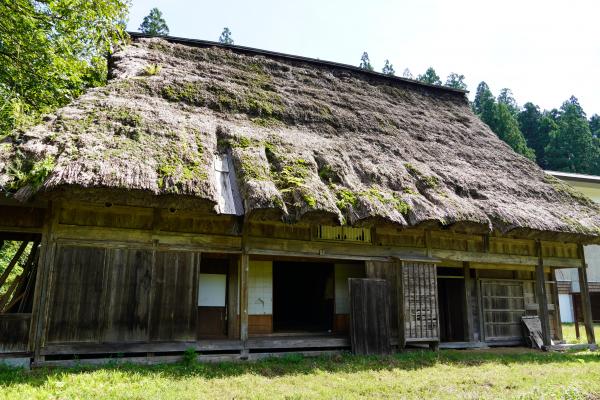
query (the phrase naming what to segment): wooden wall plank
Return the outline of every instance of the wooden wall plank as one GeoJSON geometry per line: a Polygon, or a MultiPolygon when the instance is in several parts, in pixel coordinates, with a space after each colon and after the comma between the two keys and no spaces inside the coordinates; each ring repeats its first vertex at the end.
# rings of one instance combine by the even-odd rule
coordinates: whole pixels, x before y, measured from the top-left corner
{"type": "Polygon", "coordinates": [[[104,263],[106,250],[101,248],[61,247],[58,251],[57,261],[53,271],[53,281],[50,292],[49,307],[49,316],[47,332],[47,343],[59,343],[76,341],[81,342],[96,342],[100,339],[98,327],[101,323],[101,310],[99,306],[102,302],[102,293],[105,269],[104,263]]]}
{"type": "Polygon", "coordinates": [[[150,296],[150,311],[151,315],[150,332],[150,341],[187,341],[196,339],[197,301],[197,286],[199,266],[199,255],[187,252],[157,251],[155,264],[152,276],[152,282],[150,296]]]}
{"type": "Polygon", "coordinates": [[[109,342],[135,342],[148,340],[148,311],[151,282],[152,253],[150,250],[130,249],[109,249],[107,261],[107,277],[105,291],[104,327],[101,336],[102,341],[109,342]]]}
{"type": "Polygon", "coordinates": [[[350,319],[350,334],[353,352],[356,354],[389,354],[391,351],[389,317],[389,284],[386,280],[380,279],[368,279],[350,278],[348,283],[349,287],[350,305],[351,310],[350,319]]]}

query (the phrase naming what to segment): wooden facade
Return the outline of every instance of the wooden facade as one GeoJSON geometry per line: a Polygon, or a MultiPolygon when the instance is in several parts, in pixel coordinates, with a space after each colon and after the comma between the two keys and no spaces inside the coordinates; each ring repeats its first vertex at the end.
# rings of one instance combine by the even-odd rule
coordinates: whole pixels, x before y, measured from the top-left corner
{"type": "MultiPolygon", "coordinates": [[[[375,226],[355,232],[350,241],[317,225],[273,223],[226,215],[205,214],[192,211],[57,200],[33,206],[0,205],[0,238],[33,243],[31,256],[36,268],[22,271],[23,282],[30,282],[30,308],[3,308],[0,317],[0,352],[3,357],[27,354],[39,365],[73,358],[90,359],[126,356],[145,358],[177,355],[192,347],[201,356],[225,355],[241,358],[280,350],[301,351],[348,349],[361,343],[359,352],[371,352],[372,345],[360,340],[366,326],[377,327],[381,340],[375,348],[381,353],[423,343],[435,348],[442,342],[484,342],[490,344],[521,344],[520,318],[524,315],[539,314],[547,342],[561,339],[556,286],[551,273],[558,268],[579,268],[583,294],[586,280],[585,265],[579,244],[463,233],[450,230],[405,229],[375,226]],[[286,282],[276,277],[278,269],[301,287],[291,299],[267,296],[286,282]],[[220,303],[202,303],[201,278],[219,285],[220,303]],[[374,279],[386,294],[360,301],[360,293],[372,293],[374,279]],[[356,319],[367,314],[371,306],[379,324],[366,324],[356,319]],[[315,268],[311,282],[301,279],[306,268],[315,268]],[[264,279],[254,273],[262,264],[264,279]]],[[[592,327],[588,296],[583,305],[587,326],[592,327]]],[[[0,298],[4,303],[18,302],[14,294],[0,298]]],[[[589,343],[594,343],[593,331],[588,329],[589,343]]]]}

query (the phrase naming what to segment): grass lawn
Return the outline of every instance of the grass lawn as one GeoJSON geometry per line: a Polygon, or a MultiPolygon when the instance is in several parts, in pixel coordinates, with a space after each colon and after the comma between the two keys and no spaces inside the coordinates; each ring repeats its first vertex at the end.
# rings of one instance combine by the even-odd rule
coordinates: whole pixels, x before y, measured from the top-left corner
{"type": "MultiPolygon", "coordinates": [[[[585,327],[583,323],[579,323],[580,337],[579,341],[576,337],[575,326],[573,323],[563,323],[562,326],[563,335],[563,339],[568,343],[572,344],[581,343],[587,343],[587,339],[585,331],[585,327]]],[[[594,328],[596,340],[600,340],[600,324],[594,324],[594,328]]]]}
{"type": "MultiPolygon", "coordinates": [[[[350,355],[314,358],[305,358],[290,355],[282,359],[271,359],[258,362],[209,364],[187,363],[151,366],[117,365],[102,367],[85,367],[66,369],[39,369],[28,372],[20,370],[0,368],[0,399],[36,398],[41,399],[193,399],[216,398],[220,399],[327,398],[403,398],[426,399],[433,398],[488,399],[509,398],[537,399],[541,398],[600,399],[600,352],[545,353],[522,348],[504,348],[487,350],[443,350],[436,353],[428,351],[411,351],[387,357],[361,357],[350,355]]],[[[568,325],[564,334],[571,336],[568,325]]]]}

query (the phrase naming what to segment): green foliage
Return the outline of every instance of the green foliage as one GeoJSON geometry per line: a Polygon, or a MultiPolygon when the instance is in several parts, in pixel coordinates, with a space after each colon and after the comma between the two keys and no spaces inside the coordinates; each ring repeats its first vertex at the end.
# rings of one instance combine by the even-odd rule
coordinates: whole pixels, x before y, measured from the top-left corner
{"type": "Polygon", "coordinates": [[[405,68],[403,72],[402,77],[408,79],[414,79],[414,77],[409,68],[405,68]]]}
{"type": "Polygon", "coordinates": [[[15,128],[24,127],[39,120],[40,115],[66,104],[89,88],[103,84],[106,80],[107,67],[105,56],[117,43],[125,38],[123,21],[128,12],[128,2],[124,0],[99,0],[91,2],[86,0],[4,0],[0,10],[0,138],[15,128]]]}
{"type": "Polygon", "coordinates": [[[509,111],[515,116],[519,111],[519,106],[514,98],[511,90],[507,88],[502,88],[497,99],[498,103],[506,105],[509,111]]]}
{"type": "Polygon", "coordinates": [[[385,63],[385,64],[382,70],[382,73],[388,75],[395,75],[395,71],[393,66],[386,58],[385,63]]]}
{"type": "Polygon", "coordinates": [[[467,86],[465,82],[464,83],[465,76],[461,74],[458,74],[453,72],[448,75],[445,85],[449,87],[464,90],[468,89],[467,88],[467,86]]]}
{"type": "Polygon", "coordinates": [[[222,32],[218,40],[219,42],[220,43],[229,45],[233,45],[234,44],[234,40],[232,39],[232,35],[230,29],[227,27],[225,27],[222,32]]]}
{"type": "Polygon", "coordinates": [[[596,114],[595,114],[590,118],[589,123],[590,130],[594,138],[600,138],[600,115],[596,114]]]}
{"type": "Polygon", "coordinates": [[[540,112],[539,107],[528,101],[523,107],[523,110],[518,115],[519,126],[527,142],[527,145],[534,150],[537,162],[543,168],[547,168],[545,149],[550,140],[550,132],[556,128],[556,123],[545,113],[540,112]]]}
{"type": "Polygon", "coordinates": [[[53,170],[55,166],[55,158],[49,155],[43,159],[35,162],[21,158],[17,158],[14,165],[10,166],[8,172],[13,177],[8,187],[9,190],[14,191],[26,186],[30,186],[34,190],[35,190],[42,186],[46,178],[53,170]]]}
{"type": "Polygon", "coordinates": [[[148,64],[144,69],[144,71],[145,75],[150,76],[158,75],[162,68],[159,64],[148,64]]]}
{"type": "MultiPolygon", "coordinates": [[[[5,241],[3,246],[0,249],[0,276],[4,273],[6,269],[21,245],[22,242],[16,241],[5,241]]],[[[22,272],[32,245],[30,244],[25,250],[10,273],[4,285],[0,286],[0,298],[8,289],[12,283],[22,272]]]]}
{"type": "Polygon", "coordinates": [[[433,67],[429,67],[424,74],[417,76],[417,80],[422,82],[425,83],[433,85],[442,85],[442,82],[440,78],[435,71],[433,67]]]}
{"type": "Polygon", "coordinates": [[[339,186],[333,186],[337,199],[336,204],[337,208],[343,211],[347,211],[351,205],[353,208],[357,203],[358,199],[357,195],[349,189],[339,186]]]}
{"type": "Polygon", "coordinates": [[[167,36],[169,33],[169,29],[163,16],[161,11],[157,8],[152,8],[147,16],[145,16],[142,23],[139,28],[142,33],[155,36],[167,36]]]}
{"type": "Polygon", "coordinates": [[[186,349],[182,357],[182,364],[187,367],[191,367],[194,366],[197,362],[197,354],[195,348],[190,348],[186,349]]]}
{"type": "Polygon", "coordinates": [[[511,101],[510,91],[503,91],[502,102],[497,102],[486,83],[482,82],[478,85],[473,105],[473,109],[483,122],[487,124],[495,134],[517,152],[532,160],[536,158],[533,150],[527,146],[527,142],[520,130],[516,115],[516,111],[512,109],[512,101],[515,105],[514,99],[511,101]]]}
{"type": "Polygon", "coordinates": [[[598,157],[598,148],[594,146],[594,142],[586,116],[578,101],[575,97],[572,97],[564,103],[560,109],[556,127],[550,134],[550,140],[545,150],[548,167],[555,170],[570,172],[591,173],[599,173],[598,168],[596,165],[598,157]]]}
{"type": "Polygon", "coordinates": [[[362,56],[361,57],[361,61],[359,65],[359,68],[370,71],[373,71],[374,69],[370,62],[369,56],[367,52],[363,52],[362,56]]]}

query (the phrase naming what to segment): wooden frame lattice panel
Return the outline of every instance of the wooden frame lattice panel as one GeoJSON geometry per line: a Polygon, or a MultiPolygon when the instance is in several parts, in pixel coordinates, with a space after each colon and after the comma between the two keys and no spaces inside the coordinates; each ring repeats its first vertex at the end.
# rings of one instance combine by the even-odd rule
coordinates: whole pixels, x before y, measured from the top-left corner
{"type": "Polygon", "coordinates": [[[403,261],[401,271],[401,296],[403,304],[404,336],[404,342],[410,342],[427,341],[432,342],[439,341],[438,299],[437,286],[437,276],[435,264],[429,263],[411,262],[403,261]]]}

